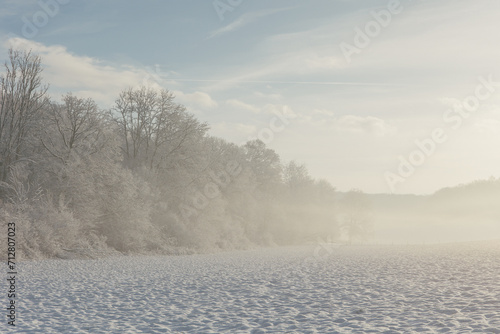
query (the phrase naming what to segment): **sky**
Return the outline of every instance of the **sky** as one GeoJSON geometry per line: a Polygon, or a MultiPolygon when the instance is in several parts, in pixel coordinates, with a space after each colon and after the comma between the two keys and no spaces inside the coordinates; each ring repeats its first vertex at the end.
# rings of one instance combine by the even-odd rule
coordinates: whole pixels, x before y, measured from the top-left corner
{"type": "Polygon", "coordinates": [[[93,98],[103,108],[112,108],[121,90],[142,85],[170,90],[197,118],[210,124],[210,134],[238,144],[258,138],[279,154],[285,163],[292,160],[306,165],[313,177],[329,180],[340,192],[357,188],[369,193],[429,194],[441,188],[500,176],[500,46],[498,38],[500,2],[492,0],[399,0],[314,0],[308,1],[286,0],[162,0],[86,0],[1,0],[0,5],[0,61],[4,62],[9,48],[30,49],[43,57],[45,81],[50,84],[50,96],[58,101],[64,93],[93,98]]]}

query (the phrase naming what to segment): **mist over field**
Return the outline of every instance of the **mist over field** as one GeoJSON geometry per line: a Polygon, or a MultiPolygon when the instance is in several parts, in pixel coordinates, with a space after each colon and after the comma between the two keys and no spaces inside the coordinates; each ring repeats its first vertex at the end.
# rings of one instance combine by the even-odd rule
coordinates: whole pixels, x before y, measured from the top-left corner
{"type": "Polygon", "coordinates": [[[376,195],[370,196],[376,211],[375,225],[377,226],[376,239],[383,243],[434,243],[497,239],[500,231],[500,210],[497,203],[500,196],[500,184],[498,180],[491,179],[443,189],[431,195],[422,196],[412,195],[376,195]]]}

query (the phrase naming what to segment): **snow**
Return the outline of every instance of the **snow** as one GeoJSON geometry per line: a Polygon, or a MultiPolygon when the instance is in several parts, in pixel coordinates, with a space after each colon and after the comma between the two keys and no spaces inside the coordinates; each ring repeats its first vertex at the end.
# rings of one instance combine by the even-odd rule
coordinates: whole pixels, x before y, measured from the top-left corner
{"type": "Polygon", "coordinates": [[[96,260],[48,260],[19,263],[19,305],[16,333],[447,333],[500,333],[500,242],[417,246],[359,246],[317,245],[253,250],[203,255],[114,257],[96,260]]]}

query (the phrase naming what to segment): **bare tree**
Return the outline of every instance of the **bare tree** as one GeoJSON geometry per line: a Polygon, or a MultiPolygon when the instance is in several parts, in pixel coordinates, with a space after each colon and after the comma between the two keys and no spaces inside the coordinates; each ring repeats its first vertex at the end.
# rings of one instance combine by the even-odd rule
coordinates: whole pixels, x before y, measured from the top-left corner
{"type": "Polygon", "coordinates": [[[40,138],[43,146],[52,156],[58,159],[63,163],[67,163],[68,160],[73,153],[80,155],[90,156],[98,152],[105,146],[106,142],[104,127],[106,126],[106,120],[103,113],[100,112],[96,103],[91,99],[84,99],[68,94],[63,97],[63,104],[51,104],[47,114],[47,119],[45,123],[48,125],[44,130],[44,135],[40,138]]]}
{"type": "MultiPolygon", "coordinates": [[[[163,169],[168,168],[168,161],[172,162],[174,156],[184,149],[194,139],[201,139],[209,128],[206,124],[198,122],[191,114],[187,113],[185,107],[174,102],[174,95],[167,90],[158,91],[144,87],[135,90],[131,89],[122,92],[116,102],[114,110],[114,119],[119,124],[124,140],[123,150],[126,166],[133,168],[140,166],[146,166],[150,169],[163,169]]],[[[178,161],[187,158],[184,154],[178,161]]]]}
{"type": "Polygon", "coordinates": [[[37,119],[48,102],[46,95],[48,87],[42,84],[42,69],[40,56],[24,51],[9,49],[9,59],[4,65],[5,72],[0,78],[0,181],[5,182],[8,178],[9,169],[19,162],[28,160],[27,150],[30,145],[37,119]]]}

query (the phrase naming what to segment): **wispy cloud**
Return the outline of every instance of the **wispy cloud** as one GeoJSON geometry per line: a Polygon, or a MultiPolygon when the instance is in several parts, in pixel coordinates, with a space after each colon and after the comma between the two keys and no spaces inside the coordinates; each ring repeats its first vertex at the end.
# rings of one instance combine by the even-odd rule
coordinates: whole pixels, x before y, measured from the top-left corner
{"type": "Polygon", "coordinates": [[[338,130],[351,132],[358,133],[362,133],[371,134],[377,136],[383,136],[392,134],[396,131],[395,127],[389,124],[384,120],[376,117],[368,116],[345,115],[341,117],[335,122],[335,126],[338,130]]]}
{"type": "Polygon", "coordinates": [[[112,28],[117,26],[117,23],[94,21],[89,21],[87,22],[77,22],[69,25],[65,25],[58,28],[45,33],[45,36],[68,35],[90,34],[102,31],[106,29],[112,28]]]}
{"type": "Polygon", "coordinates": [[[0,11],[0,18],[3,18],[17,15],[16,11],[13,10],[8,8],[5,8],[0,11]]]}
{"type": "Polygon", "coordinates": [[[257,107],[241,101],[236,99],[229,99],[231,100],[227,100],[226,103],[227,105],[234,108],[241,109],[253,112],[254,113],[258,113],[261,111],[260,108],[257,107]]]}
{"type": "Polygon", "coordinates": [[[193,93],[185,93],[176,89],[173,93],[174,93],[178,101],[185,105],[203,108],[207,108],[209,109],[217,107],[218,103],[208,94],[204,92],[197,91],[193,93]]]}
{"type": "Polygon", "coordinates": [[[207,39],[210,39],[215,37],[221,35],[235,31],[261,18],[280,12],[284,11],[289,10],[296,7],[289,7],[285,8],[273,9],[261,11],[245,13],[237,19],[231,23],[221,28],[215,30],[211,32],[207,39]]]}
{"type": "Polygon", "coordinates": [[[0,13],[0,18],[4,18],[18,16],[20,20],[23,15],[29,15],[35,10],[40,10],[40,6],[39,1],[35,0],[2,0],[1,4],[2,6],[0,13]]]}
{"type": "Polygon", "coordinates": [[[314,109],[313,112],[313,114],[318,115],[329,117],[331,117],[335,115],[336,114],[332,111],[324,109],[314,109]]]}

